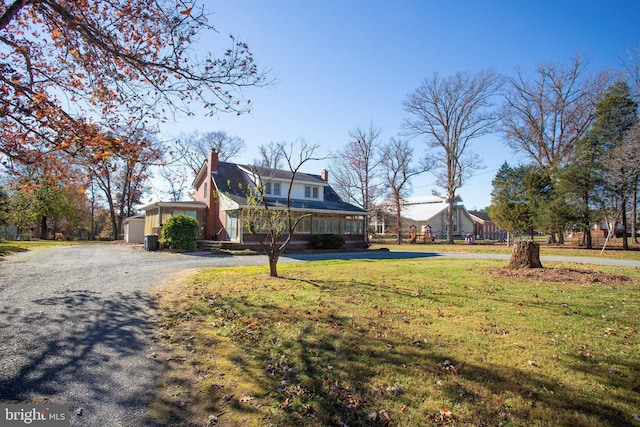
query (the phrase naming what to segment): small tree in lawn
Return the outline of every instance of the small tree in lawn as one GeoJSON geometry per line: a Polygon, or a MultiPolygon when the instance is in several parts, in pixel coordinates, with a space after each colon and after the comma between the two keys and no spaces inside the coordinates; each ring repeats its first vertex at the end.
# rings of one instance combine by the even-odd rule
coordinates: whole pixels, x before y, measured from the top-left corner
{"type": "Polygon", "coordinates": [[[244,225],[257,240],[261,248],[268,257],[271,277],[278,277],[277,266],[280,257],[293,238],[296,228],[300,222],[311,214],[296,215],[292,210],[292,190],[297,174],[306,163],[316,160],[322,160],[327,157],[318,157],[314,154],[319,149],[319,145],[308,145],[303,139],[298,150],[292,142],[288,147],[285,143],[272,144],[268,147],[261,147],[261,153],[277,150],[278,158],[283,158],[291,174],[288,185],[286,199],[281,202],[268,198],[266,188],[269,183],[269,179],[274,170],[255,164],[251,169],[256,181],[255,187],[244,189],[247,196],[247,205],[243,211],[242,219],[244,225]]]}

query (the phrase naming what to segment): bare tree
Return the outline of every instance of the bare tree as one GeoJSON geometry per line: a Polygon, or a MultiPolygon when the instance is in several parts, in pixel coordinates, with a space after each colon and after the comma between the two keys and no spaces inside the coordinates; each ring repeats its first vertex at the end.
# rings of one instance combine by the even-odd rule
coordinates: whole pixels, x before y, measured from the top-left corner
{"type": "Polygon", "coordinates": [[[163,192],[169,197],[169,201],[180,201],[189,191],[189,183],[190,185],[189,175],[184,167],[163,167],[160,171],[160,175],[167,184],[167,190],[163,192]]]}
{"type": "Polygon", "coordinates": [[[480,165],[479,158],[470,152],[470,142],[493,131],[499,116],[493,108],[492,98],[500,88],[502,80],[494,70],[484,70],[475,75],[459,72],[449,78],[442,78],[437,74],[423,81],[416,91],[409,95],[404,102],[404,109],[413,116],[405,122],[405,127],[410,135],[425,137],[430,147],[435,149],[436,153],[432,156],[435,160],[438,183],[446,192],[449,205],[447,217],[447,243],[453,243],[453,215],[456,192],[480,165]]]}
{"type": "Polygon", "coordinates": [[[174,157],[176,157],[175,162],[187,167],[193,172],[194,176],[197,175],[207,158],[207,155],[213,150],[217,151],[220,161],[225,162],[243,152],[246,148],[246,144],[244,140],[237,136],[230,135],[224,131],[207,132],[203,133],[196,131],[189,134],[180,136],[174,143],[175,148],[174,157]]]}
{"type": "Polygon", "coordinates": [[[514,77],[508,79],[509,87],[506,94],[502,130],[508,144],[514,151],[525,154],[542,168],[551,172],[566,162],[573,153],[578,141],[585,136],[595,117],[597,103],[610,82],[608,72],[603,72],[593,75],[587,73],[588,60],[577,54],[568,65],[557,64],[553,62],[539,65],[533,80],[519,70],[514,77]]]}
{"type": "MultiPolygon", "coordinates": [[[[630,202],[636,204],[637,182],[640,175],[640,125],[636,124],[627,131],[619,144],[608,149],[604,161],[604,167],[601,173],[604,178],[605,185],[602,190],[609,205],[603,210],[609,213],[608,217],[612,219],[609,226],[610,231],[615,231],[617,219],[621,222],[623,238],[623,249],[628,250],[627,231],[628,226],[627,215],[627,206],[630,202]]],[[[635,225],[632,225],[632,232],[635,232],[635,225]]],[[[632,220],[635,224],[635,215],[632,220]]]]}
{"type": "Polygon", "coordinates": [[[280,257],[293,238],[296,228],[300,222],[311,214],[296,214],[293,209],[292,202],[292,192],[297,175],[302,167],[308,162],[327,159],[316,155],[319,145],[309,145],[303,140],[300,140],[297,148],[295,143],[288,144],[284,143],[272,144],[272,148],[278,151],[278,157],[283,159],[287,166],[289,174],[289,180],[286,199],[283,204],[270,198],[266,191],[269,178],[278,171],[258,165],[251,166],[252,172],[257,179],[256,187],[246,189],[248,207],[244,209],[242,219],[244,224],[256,239],[269,260],[270,276],[278,278],[277,265],[280,257]],[[262,237],[266,234],[266,238],[262,237]]]}
{"type": "Polygon", "coordinates": [[[640,47],[636,46],[630,46],[627,50],[627,57],[622,60],[624,71],[631,87],[636,101],[640,103],[640,47]]]}
{"type": "Polygon", "coordinates": [[[380,173],[381,159],[379,155],[380,151],[380,139],[381,129],[371,123],[368,129],[357,127],[349,133],[350,141],[333,161],[329,168],[336,191],[347,201],[361,207],[365,210],[370,210],[373,206],[375,200],[381,195],[383,190],[380,179],[380,173]]]}
{"type": "MultiPolygon", "coordinates": [[[[610,80],[610,75],[606,71],[595,74],[587,73],[588,60],[577,54],[568,65],[559,64],[551,62],[538,65],[533,79],[519,71],[510,80],[505,100],[502,130],[507,143],[514,151],[525,155],[555,179],[558,169],[566,164],[574,154],[579,141],[586,136],[596,116],[596,108],[598,101],[606,89],[610,80]]],[[[558,242],[563,243],[563,229],[555,229],[551,231],[551,241],[556,241],[555,235],[558,234],[558,242]]]]}
{"type": "Polygon", "coordinates": [[[395,208],[397,235],[397,243],[402,244],[401,235],[402,225],[401,215],[404,202],[410,191],[410,181],[412,177],[421,174],[430,170],[432,165],[427,158],[419,158],[416,163],[413,153],[413,149],[406,140],[395,138],[391,138],[389,142],[380,148],[381,164],[383,166],[385,175],[385,182],[388,188],[388,197],[395,208]]]}
{"type": "Polygon", "coordinates": [[[285,143],[276,143],[272,141],[269,144],[265,145],[264,144],[259,147],[259,157],[254,160],[254,164],[263,168],[278,169],[282,167],[282,163],[284,159],[284,151],[285,143]]]}

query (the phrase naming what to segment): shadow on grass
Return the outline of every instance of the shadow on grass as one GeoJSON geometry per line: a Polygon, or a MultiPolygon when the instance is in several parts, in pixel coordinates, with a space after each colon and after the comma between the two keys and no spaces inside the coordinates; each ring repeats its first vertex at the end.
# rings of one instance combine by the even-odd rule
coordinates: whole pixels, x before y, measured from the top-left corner
{"type": "MultiPolygon", "coordinates": [[[[264,322],[264,338],[238,339],[246,353],[245,358],[236,360],[240,370],[250,359],[263,362],[267,374],[256,378],[262,389],[269,390],[276,409],[270,420],[285,425],[338,425],[361,426],[396,424],[415,426],[429,424],[452,425],[539,425],[542,421],[560,425],[635,426],[638,414],[621,408],[637,408],[640,400],[637,381],[640,364],[632,357],[609,357],[606,364],[576,355],[564,355],[547,369],[532,364],[522,367],[477,362],[447,349],[449,345],[445,337],[429,336],[426,328],[423,340],[416,341],[399,326],[387,324],[383,318],[355,318],[344,313],[318,314],[311,305],[286,308],[257,303],[251,304],[241,298],[223,298],[225,307],[235,307],[244,318],[259,313],[264,322]],[[585,378],[596,391],[584,389],[584,384],[574,384],[556,377],[555,373],[574,372],[567,377],[585,378]],[[275,323],[289,325],[295,334],[272,334],[275,323]],[[440,411],[444,407],[453,407],[452,418],[446,418],[440,411]]],[[[346,284],[330,280],[306,281],[319,289],[335,291],[346,284]]],[[[401,288],[394,291],[405,297],[417,297],[401,288]]],[[[548,307],[551,316],[557,316],[558,305],[548,307]]],[[[394,315],[380,312],[381,317],[394,315]]]]}
{"type": "Polygon", "coordinates": [[[309,253],[284,253],[281,258],[289,258],[297,260],[306,261],[344,260],[384,260],[407,259],[422,259],[443,256],[437,252],[387,251],[371,250],[369,251],[341,252],[309,253]]]}
{"type": "MultiPolygon", "coordinates": [[[[441,425],[538,425],[542,419],[560,425],[637,426],[633,413],[624,413],[605,399],[594,401],[589,394],[570,384],[562,384],[539,368],[523,369],[487,363],[483,364],[466,362],[463,356],[450,354],[433,342],[399,346],[392,340],[378,340],[374,343],[348,341],[341,332],[314,335],[315,327],[302,330],[298,341],[287,345],[295,349],[295,357],[303,364],[292,369],[296,378],[283,372],[283,381],[301,386],[280,389],[281,408],[287,409],[281,420],[284,424],[301,424],[312,420],[322,425],[370,426],[375,425],[423,425],[431,423],[441,425]],[[420,408],[426,395],[432,395],[445,406],[454,407],[452,419],[443,418],[438,408],[420,408]],[[412,419],[403,419],[403,410],[413,411],[412,419]],[[401,381],[405,377],[406,383],[380,382],[394,378],[401,381]],[[430,385],[416,384],[416,380],[430,385]]],[[[634,379],[612,375],[609,369],[565,361],[566,368],[581,370],[592,376],[608,390],[630,389],[634,379]]],[[[617,361],[626,365],[626,369],[637,374],[637,361],[617,361]]],[[[629,407],[637,407],[640,397],[634,399],[632,393],[625,393],[629,407]]],[[[337,321],[348,322],[346,318],[337,321]]]]}
{"type": "Polygon", "coordinates": [[[70,405],[72,413],[82,407],[82,414],[76,414],[85,425],[105,425],[112,423],[123,425],[154,425],[145,417],[147,400],[152,390],[156,362],[143,356],[155,324],[149,313],[154,304],[149,297],[139,292],[129,295],[117,294],[106,296],[91,291],[67,291],[53,297],[35,300],[33,309],[1,307],[0,312],[0,327],[12,332],[12,337],[3,343],[0,352],[4,367],[0,383],[0,401],[29,402],[48,401],[70,405]]]}

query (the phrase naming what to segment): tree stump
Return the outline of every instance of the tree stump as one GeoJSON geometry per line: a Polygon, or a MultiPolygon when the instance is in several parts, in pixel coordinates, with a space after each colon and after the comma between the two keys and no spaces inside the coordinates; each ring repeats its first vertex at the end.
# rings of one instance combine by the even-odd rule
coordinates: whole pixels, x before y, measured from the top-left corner
{"type": "Polygon", "coordinates": [[[543,268],[540,259],[540,245],[532,241],[522,241],[514,243],[512,254],[509,263],[506,268],[512,269],[533,268],[543,268]]]}

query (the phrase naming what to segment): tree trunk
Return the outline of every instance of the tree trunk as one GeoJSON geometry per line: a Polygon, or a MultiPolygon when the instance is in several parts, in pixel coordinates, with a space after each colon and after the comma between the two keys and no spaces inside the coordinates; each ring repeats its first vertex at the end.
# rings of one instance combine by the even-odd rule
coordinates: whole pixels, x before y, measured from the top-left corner
{"type": "Polygon", "coordinates": [[[512,254],[507,268],[511,269],[534,268],[543,268],[540,259],[539,251],[540,249],[540,245],[532,241],[520,241],[514,243],[512,254]]]}
{"type": "Polygon", "coordinates": [[[270,256],[269,257],[270,277],[278,277],[277,266],[279,255],[274,253],[272,253],[268,255],[270,256]]]}
{"type": "Polygon", "coordinates": [[[583,239],[584,237],[584,244],[586,249],[591,249],[593,248],[592,243],[592,236],[590,227],[585,227],[584,230],[583,239]]]}
{"type": "Polygon", "coordinates": [[[454,201],[455,195],[450,193],[448,200],[447,222],[447,226],[446,233],[447,244],[454,244],[453,234],[454,214],[454,201]]]}
{"type": "Polygon", "coordinates": [[[638,244],[638,240],[637,235],[638,234],[637,225],[638,211],[637,213],[638,193],[638,179],[637,175],[634,180],[632,195],[632,213],[631,218],[633,218],[631,226],[632,237],[632,241],[636,244],[638,244]]]}
{"type": "Polygon", "coordinates": [[[628,242],[627,227],[627,215],[626,202],[626,198],[627,197],[623,198],[622,211],[622,244],[623,250],[628,250],[629,248],[628,242]]]}
{"type": "Polygon", "coordinates": [[[47,223],[47,218],[46,216],[42,216],[40,225],[39,238],[43,240],[47,240],[48,236],[47,229],[48,228],[47,223]]]}
{"type": "Polygon", "coordinates": [[[397,194],[395,195],[396,201],[395,199],[396,207],[396,219],[397,237],[396,242],[398,245],[402,244],[402,230],[401,211],[400,196],[401,195],[397,194]]]}

